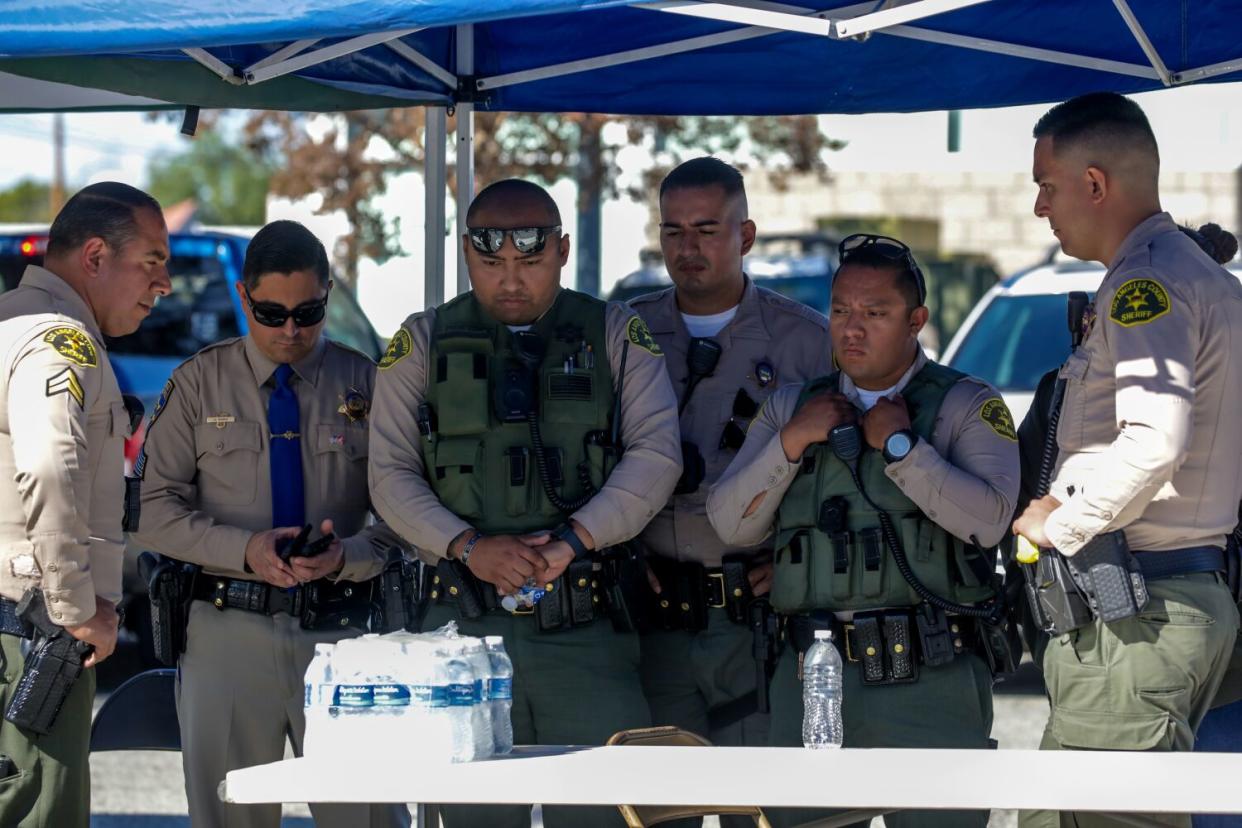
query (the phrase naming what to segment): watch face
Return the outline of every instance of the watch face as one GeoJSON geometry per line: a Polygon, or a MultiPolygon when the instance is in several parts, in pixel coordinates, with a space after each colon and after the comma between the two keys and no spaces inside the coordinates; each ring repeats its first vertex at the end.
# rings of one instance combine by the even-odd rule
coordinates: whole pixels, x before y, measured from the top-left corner
{"type": "Polygon", "coordinates": [[[907,455],[912,447],[912,441],[911,436],[906,432],[900,431],[890,435],[885,444],[885,450],[893,459],[900,459],[907,455]]]}

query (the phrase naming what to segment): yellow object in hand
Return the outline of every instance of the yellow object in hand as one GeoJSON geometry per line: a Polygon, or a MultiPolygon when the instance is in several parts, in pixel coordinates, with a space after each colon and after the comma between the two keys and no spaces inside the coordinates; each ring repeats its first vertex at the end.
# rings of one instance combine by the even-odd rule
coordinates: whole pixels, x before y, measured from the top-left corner
{"type": "Polygon", "coordinates": [[[1023,535],[1017,535],[1017,545],[1016,558],[1020,563],[1027,564],[1033,564],[1038,561],[1040,554],[1039,548],[1023,535]]]}

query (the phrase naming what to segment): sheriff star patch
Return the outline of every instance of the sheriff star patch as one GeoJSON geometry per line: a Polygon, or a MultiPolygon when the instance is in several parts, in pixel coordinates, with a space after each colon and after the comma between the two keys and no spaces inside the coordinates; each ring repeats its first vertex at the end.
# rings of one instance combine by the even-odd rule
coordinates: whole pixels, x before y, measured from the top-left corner
{"type": "Polygon", "coordinates": [[[630,319],[627,328],[627,337],[633,344],[646,350],[654,356],[663,356],[663,352],[658,344],[654,339],[642,318],[636,316],[630,319]]]}
{"type": "Polygon", "coordinates": [[[57,327],[47,332],[43,338],[44,342],[50,344],[56,352],[70,361],[82,367],[96,367],[98,363],[97,353],[94,345],[86,334],[80,330],[70,327],[57,327]]]}
{"type": "Polygon", "coordinates": [[[380,370],[390,368],[410,353],[412,349],[412,337],[406,329],[403,327],[398,329],[397,333],[393,336],[388,345],[387,350],[378,364],[380,370]]]}
{"type": "Polygon", "coordinates": [[[985,422],[1000,436],[1011,441],[1017,442],[1017,436],[1012,416],[1002,399],[997,397],[987,400],[980,408],[980,418],[985,422]]]}
{"type": "Polygon", "coordinates": [[[1171,305],[1170,298],[1165,288],[1158,282],[1151,279],[1139,278],[1127,281],[1116,291],[1110,306],[1109,318],[1124,327],[1130,327],[1149,323],[1169,312],[1171,305]]]}
{"type": "Polygon", "coordinates": [[[84,409],[84,390],[76,374],[72,368],[67,367],[47,380],[46,387],[46,397],[51,397],[61,394],[66,394],[76,401],[80,409],[84,409]]]}

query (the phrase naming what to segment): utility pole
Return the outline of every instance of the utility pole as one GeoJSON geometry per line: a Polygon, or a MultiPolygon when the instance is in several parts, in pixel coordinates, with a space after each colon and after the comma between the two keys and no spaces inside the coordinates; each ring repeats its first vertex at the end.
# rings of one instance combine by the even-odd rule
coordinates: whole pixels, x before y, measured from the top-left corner
{"type": "Polygon", "coordinates": [[[58,214],[65,202],[65,167],[64,150],[65,138],[64,117],[63,113],[54,113],[53,118],[52,140],[54,153],[52,181],[50,189],[50,215],[54,216],[58,214]]]}

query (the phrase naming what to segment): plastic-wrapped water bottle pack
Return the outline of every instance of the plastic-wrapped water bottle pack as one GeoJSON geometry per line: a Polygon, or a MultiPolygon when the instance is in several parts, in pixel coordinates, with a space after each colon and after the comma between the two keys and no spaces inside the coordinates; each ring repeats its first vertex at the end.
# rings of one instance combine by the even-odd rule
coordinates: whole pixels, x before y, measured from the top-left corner
{"type": "Polygon", "coordinates": [[[404,752],[434,761],[468,762],[512,750],[511,704],[513,668],[500,637],[477,638],[459,635],[453,622],[435,631],[418,634],[402,632],[345,639],[335,644],[318,644],[305,676],[305,718],[304,755],[339,755],[349,751],[374,751],[377,745],[400,744],[404,752]]]}

